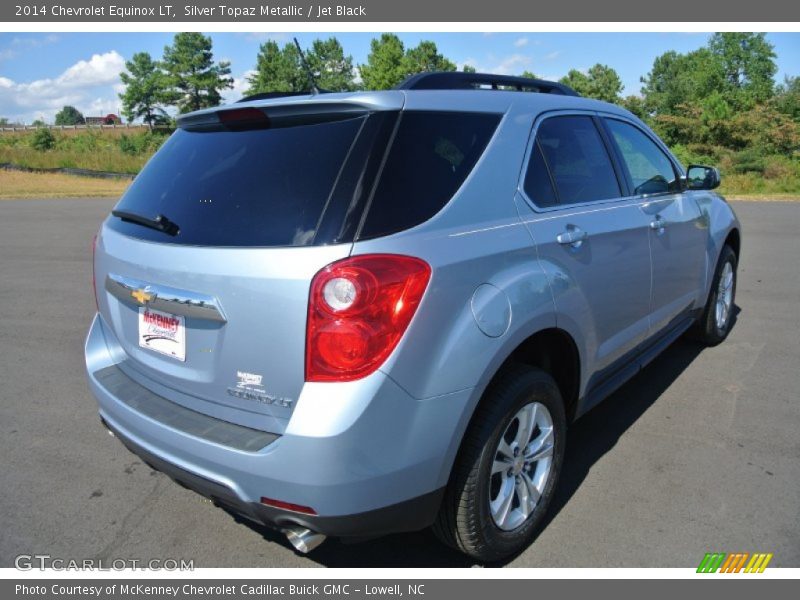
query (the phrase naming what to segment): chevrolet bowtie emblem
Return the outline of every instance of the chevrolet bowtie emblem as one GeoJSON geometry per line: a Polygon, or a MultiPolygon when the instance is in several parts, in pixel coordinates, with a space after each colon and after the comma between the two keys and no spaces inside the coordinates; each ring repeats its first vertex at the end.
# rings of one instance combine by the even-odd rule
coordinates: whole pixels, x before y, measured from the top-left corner
{"type": "Polygon", "coordinates": [[[131,292],[131,296],[138,302],[141,304],[144,304],[150,301],[154,298],[154,295],[150,293],[143,289],[136,289],[131,292]]]}

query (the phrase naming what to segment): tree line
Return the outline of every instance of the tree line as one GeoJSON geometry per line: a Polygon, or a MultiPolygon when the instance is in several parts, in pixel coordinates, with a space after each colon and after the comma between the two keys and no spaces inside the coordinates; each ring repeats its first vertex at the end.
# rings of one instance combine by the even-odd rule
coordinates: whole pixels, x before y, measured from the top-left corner
{"type": "MultiPolygon", "coordinates": [[[[254,72],[247,79],[246,96],[269,92],[301,92],[310,90],[312,85],[333,92],[389,89],[411,74],[428,71],[455,71],[456,65],[440,53],[435,43],[426,39],[413,48],[407,48],[396,34],[384,34],[371,42],[371,51],[365,64],[356,65],[351,55],[346,55],[338,38],[316,39],[303,52],[305,63],[295,43],[281,45],[271,39],[260,46],[254,72]]],[[[129,120],[140,119],[153,126],[168,120],[167,108],[174,107],[181,113],[219,105],[222,91],[233,87],[230,63],[214,61],[211,38],[200,33],[177,33],[171,46],[166,46],[162,60],[154,60],[148,52],[136,53],[126,64],[126,71],[120,75],[126,90],[120,94],[124,114],[129,120]]]]}
{"type": "MultiPolygon", "coordinates": [[[[758,173],[768,178],[786,178],[800,183],[800,77],[789,77],[777,86],[774,80],[777,70],[775,49],[763,33],[730,32],[713,34],[704,46],[687,54],[670,51],[656,57],[650,71],[642,77],[640,94],[622,97],[623,83],[617,72],[608,65],[596,64],[585,71],[573,69],[559,80],[584,96],[622,105],[651,125],[683,162],[716,163],[729,173],[758,173]]],[[[410,48],[394,33],[385,33],[371,40],[370,51],[364,64],[356,64],[335,36],[315,40],[304,51],[306,67],[295,44],[268,41],[260,45],[254,70],[247,78],[246,96],[267,92],[308,92],[313,81],[319,88],[330,91],[379,90],[392,88],[411,74],[428,71],[456,71],[456,63],[442,54],[435,43],[427,39],[410,48]]],[[[234,87],[229,62],[214,60],[211,37],[189,32],[177,34],[158,60],[145,52],[135,53],[120,76],[126,89],[120,94],[124,114],[129,120],[140,119],[152,126],[171,121],[168,111],[173,106],[179,114],[220,104],[223,92],[234,87]]],[[[476,71],[472,65],[462,65],[463,71],[476,71]]],[[[524,71],[520,76],[535,77],[535,73],[524,71]]]]}
{"type": "MultiPolygon", "coordinates": [[[[773,171],[773,175],[800,177],[800,79],[791,76],[778,86],[774,80],[777,70],[775,49],[763,33],[730,32],[713,34],[702,48],[683,54],[671,50],[657,57],[650,71],[641,78],[641,94],[622,97],[623,83],[617,72],[608,65],[596,64],[585,71],[573,69],[559,80],[584,96],[622,105],[651,125],[685,162],[711,162],[737,173],[773,171]]],[[[159,61],[142,51],[129,60],[121,79],[127,88],[120,96],[127,119],[141,119],[153,125],[168,119],[166,108],[173,106],[181,113],[219,104],[222,91],[233,87],[229,63],[214,61],[211,38],[198,33],[178,33],[159,61]]],[[[357,66],[336,37],[314,40],[304,52],[308,69],[317,87],[330,91],[379,90],[392,88],[409,75],[427,71],[456,71],[456,63],[443,55],[433,41],[427,40],[408,48],[396,34],[385,33],[372,40],[366,62],[357,66]]],[[[246,95],[268,92],[300,92],[310,90],[311,81],[296,45],[269,40],[259,47],[254,72],[248,76],[246,95]]],[[[474,66],[464,65],[462,70],[475,72],[474,66]]],[[[524,71],[520,76],[535,77],[535,73],[524,71]]]]}

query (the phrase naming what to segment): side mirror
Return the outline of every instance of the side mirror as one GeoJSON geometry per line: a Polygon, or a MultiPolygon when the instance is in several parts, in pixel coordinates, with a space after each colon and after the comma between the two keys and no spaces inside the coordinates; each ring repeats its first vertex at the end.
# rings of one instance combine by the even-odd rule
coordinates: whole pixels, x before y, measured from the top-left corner
{"type": "Polygon", "coordinates": [[[686,180],[688,189],[693,190],[711,190],[717,188],[721,182],[720,172],[717,168],[703,165],[689,165],[687,171],[686,180]]]}

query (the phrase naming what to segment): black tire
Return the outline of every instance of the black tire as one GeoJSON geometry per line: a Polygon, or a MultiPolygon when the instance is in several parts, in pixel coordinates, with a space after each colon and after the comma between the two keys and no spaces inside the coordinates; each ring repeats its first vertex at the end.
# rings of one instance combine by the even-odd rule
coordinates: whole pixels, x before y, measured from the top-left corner
{"type": "Polygon", "coordinates": [[[709,346],[714,346],[722,342],[729,334],[733,321],[737,275],[737,256],[731,247],[726,245],[722,249],[714,275],[706,305],[700,317],[691,331],[691,337],[709,346]],[[725,322],[722,327],[718,326],[716,316],[716,307],[719,294],[720,280],[727,264],[731,265],[733,276],[731,305],[725,322]]]}
{"type": "Polygon", "coordinates": [[[566,420],[564,406],[559,389],[551,376],[544,371],[523,365],[514,365],[500,374],[487,390],[468,428],[457,457],[439,514],[433,528],[434,532],[442,542],[482,562],[495,562],[516,554],[529,545],[538,534],[546,511],[554,493],[563,461],[566,436],[566,420]],[[546,407],[552,420],[553,444],[552,463],[539,500],[526,520],[514,529],[507,531],[498,527],[490,511],[492,467],[501,437],[508,434],[507,429],[521,409],[531,402],[537,402],[546,407]]]}

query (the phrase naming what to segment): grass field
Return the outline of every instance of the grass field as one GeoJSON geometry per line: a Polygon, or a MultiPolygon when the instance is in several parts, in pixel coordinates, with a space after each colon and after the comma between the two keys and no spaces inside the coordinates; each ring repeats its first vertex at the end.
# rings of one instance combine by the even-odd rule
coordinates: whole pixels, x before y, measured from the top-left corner
{"type": "Polygon", "coordinates": [[[0,170],[0,200],[11,199],[40,198],[75,197],[119,197],[131,181],[120,179],[106,179],[79,177],[63,174],[47,174],[0,170]]]}
{"type": "MultiPolygon", "coordinates": [[[[119,197],[129,184],[130,180],[118,179],[101,179],[61,174],[20,172],[0,169],[0,200],[11,199],[73,197],[119,197]]],[[[783,201],[800,199],[800,194],[784,193],[726,193],[722,190],[726,197],[731,200],[783,201]]]]}
{"type": "MultiPolygon", "coordinates": [[[[79,168],[91,170],[131,174],[137,174],[152,155],[169,136],[169,130],[159,130],[151,132],[146,129],[58,130],[38,130],[0,133],[0,163],[10,163],[31,168],[79,168]]],[[[761,171],[741,173],[731,164],[723,165],[723,177],[720,192],[727,197],[746,199],[787,199],[800,197],[800,166],[796,159],[783,156],[772,156],[763,159],[757,166],[761,171]]],[[[35,197],[118,195],[124,188],[127,182],[87,179],[83,181],[71,176],[22,174],[14,176],[4,172],[0,188],[0,198],[19,197],[35,197]]],[[[687,157],[683,162],[692,162],[687,157]]]]}
{"type": "Polygon", "coordinates": [[[113,149],[104,148],[91,151],[75,150],[66,150],[46,152],[40,152],[31,148],[12,148],[0,146],[0,163],[10,163],[31,168],[81,168],[91,170],[134,174],[139,172],[146,161],[150,157],[125,155],[113,149]]]}
{"type": "Polygon", "coordinates": [[[723,173],[721,186],[718,191],[726,197],[744,197],[756,199],[768,196],[772,198],[783,197],[800,197],[800,178],[793,175],[782,174],[776,177],[767,177],[754,173],[738,174],[740,173],[727,174],[723,173]]]}
{"type": "Polygon", "coordinates": [[[112,129],[98,130],[43,130],[20,132],[3,132],[0,136],[0,163],[10,163],[31,168],[81,168],[89,170],[136,174],[168,136],[169,131],[159,131],[112,129]]]}

